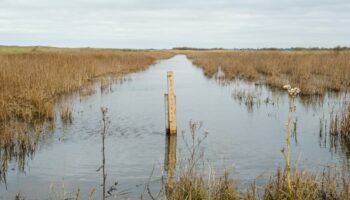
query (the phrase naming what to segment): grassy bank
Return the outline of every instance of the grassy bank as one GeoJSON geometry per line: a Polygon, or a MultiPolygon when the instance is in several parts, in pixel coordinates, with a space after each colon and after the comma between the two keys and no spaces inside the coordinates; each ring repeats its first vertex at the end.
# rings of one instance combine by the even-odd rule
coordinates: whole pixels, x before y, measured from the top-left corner
{"type": "Polygon", "coordinates": [[[250,51],[230,51],[219,50],[215,51],[188,51],[184,52],[194,63],[203,69],[206,76],[211,77],[216,74],[219,68],[225,73],[225,79],[230,80],[237,78],[254,81],[264,81],[268,86],[282,88],[283,85],[288,84],[294,85],[300,88],[303,95],[321,95],[328,91],[344,91],[350,89],[350,51],[339,51],[335,50],[329,51],[250,51]]]}

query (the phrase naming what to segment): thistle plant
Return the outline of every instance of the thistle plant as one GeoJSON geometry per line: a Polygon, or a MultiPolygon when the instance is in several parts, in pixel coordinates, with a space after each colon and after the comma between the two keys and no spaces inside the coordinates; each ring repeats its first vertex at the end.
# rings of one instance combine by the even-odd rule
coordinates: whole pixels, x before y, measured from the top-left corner
{"type": "Polygon", "coordinates": [[[288,120],[286,126],[286,143],[287,149],[286,151],[282,150],[286,162],[285,164],[287,180],[287,186],[289,197],[289,199],[292,199],[291,177],[291,126],[292,114],[295,112],[296,108],[295,103],[295,99],[300,92],[300,89],[297,87],[292,88],[290,85],[286,85],[282,87],[288,91],[288,101],[289,107],[288,116],[288,120]]]}

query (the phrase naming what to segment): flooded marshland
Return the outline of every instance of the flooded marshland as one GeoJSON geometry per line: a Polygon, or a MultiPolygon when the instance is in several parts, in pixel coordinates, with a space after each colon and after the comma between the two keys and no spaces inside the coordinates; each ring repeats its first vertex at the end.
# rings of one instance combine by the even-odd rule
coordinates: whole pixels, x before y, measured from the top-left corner
{"type": "MultiPolygon", "coordinates": [[[[163,173],[167,140],[165,132],[164,95],[166,91],[166,72],[174,71],[178,135],[176,145],[178,159],[184,153],[185,143],[181,135],[190,133],[189,124],[190,120],[201,122],[208,135],[202,145],[205,152],[205,164],[220,173],[225,169],[231,170],[234,178],[238,180],[240,185],[247,185],[254,181],[263,182],[280,166],[285,165],[281,150],[285,144],[285,132],[288,113],[288,95],[280,90],[275,91],[265,87],[263,84],[240,81],[226,82],[219,78],[225,74],[218,73],[216,79],[209,79],[204,76],[202,70],[194,65],[182,54],[169,59],[161,60],[146,71],[130,74],[117,81],[102,87],[100,82],[96,83],[94,92],[89,95],[82,95],[78,92],[63,98],[60,104],[69,106],[72,110],[72,122],[66,122],[57,117],[52,131],[48,130],[38,140],[35,150],[19,161],[9,161],[6,173],[6,181],[0,182],[0,199],[10,199],[20,194],[28,199],[45,199],[58,193],[80,191],[82,199],[86,198],[95,187],[95,195],[100,195],[101,173],[97,171],[101,164],[101,107],[108,107],[108,116],[111,122],[106,139],[106,159],[107,185],[115,185],[122,196],[134,198],[139,197],[147,182],[156,192],[161,183],[159,179],[163,173]],[[154,171],[150,182],[149,176],[154,171]]],[[[327,135],[331,115],[344,107],[348,101],[346,93],[335,96],[330,94],[315,100],[299,98],[296,103],[296,112],[293,121],[292,162],[313,171],[322,171],[325,166],[332,165],[343,166],[347,164],[350,150],[334,144],[327,135]]],[[[172,149],[175,143],[171,143],[172,149]]]]}

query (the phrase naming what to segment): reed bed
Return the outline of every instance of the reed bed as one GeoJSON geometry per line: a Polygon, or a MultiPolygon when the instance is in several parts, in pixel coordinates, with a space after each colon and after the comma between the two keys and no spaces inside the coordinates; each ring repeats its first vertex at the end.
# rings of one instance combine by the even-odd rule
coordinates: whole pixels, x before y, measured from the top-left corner
{"type": "MultiPolygon", "coordinates": [[[[0,47],[0,181],[6,179],[7,164],[9,160],[13,159],[17,161],[23,162],[25,157],[32,154],[37,147],[38,143],[30,136],[33,128],[54,120],[56,103],[59,98],[66,94],[84,89],[88,85],[93,83],[96,79],[105,75],[114,76],[123,76],[123,74],[146,69],[157,60],[173,56],[172,52],[147,50],[141,51],[98,49],[70,49],[27,47],[0,47]]],[[[72,113],[68,106],[60,111],[61,117],[64,122],[72,122],[72,113]]],[[[103,87],[107,87],[103,79],[103,87]]]]}
{"type": "Polygon", "coordinates": [[[89,50],[83,51],[67,51],[60,52],[52,52],[10,53],[0,53],[0,124],[12,119],[30,122],[34,122],[44,120],[52,120],[54,116],[53,110],[55,99],[60,96],[82,88],[89,82],[95,78],[107,74],[120,75],[139,70],[144,70],[158,59],[171,57],[171,53],[159,51],[117,51],[107,50],[93,51],[89,50]]]}
{"type": "Polygon", "coordinates": [[[190,51],[184,52],[192,61],[196,65],[202,68],[206,76],[213,77],[219,70],[223,71],[227,80],[237,79],[243,79],[251,81],[262,81],[267,85],[274,88],[282,88],[282,86],[288,84],[297,86],[302,90],[301,95],[322,95],[329,91],[334,91],[336,92],[348,90],[350,87],[350,51],[259,51],[228,51],[219,50],[215,51],[190,51]]]}

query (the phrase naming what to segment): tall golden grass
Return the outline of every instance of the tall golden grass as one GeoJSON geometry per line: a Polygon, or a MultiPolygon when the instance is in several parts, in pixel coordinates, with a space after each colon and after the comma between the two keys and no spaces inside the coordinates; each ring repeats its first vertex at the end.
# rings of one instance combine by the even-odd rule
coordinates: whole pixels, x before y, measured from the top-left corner
{"type": "MultiPolygon", "coordinates": [[[[44,122],[53,121],[55,113],[54,112],[56,100],[61,96],[81,89],[89,83],[93,82],[96,78],[107,74],[111,75],[120,76],[127,73],[145,69],[159,59],[173,57],[173,53],[165,51],[140,51],[97,49],[69,49],[25,47],[1,47],[0,50],[0,180],[6,180],[6,174],[8,161],[13,159],[19,162],[19,166],[24,167],[20,164],[25,162],[25,158],[32,155],[37,147],[40,139],[38,135],[41,131],[34,130],[44,122]]],[[[61,110],[61,118],[65,121],[71,121],[72,117],[70,109],[61,110]]]]}
{"type": "Polygon", "coordinates": [[[225,78],[229,80],[237,78],[255,81],[264,81],[268,86],[281,88],[286,84],[294,85],[300,88],[303,95],[321,95],[328,91],[343,91],[350,88],[350,51],[225,51],[220,50],[216,51],[190,51],[184,52],[192,61],[196,65],[203,68],[205,75],[211,77],[217,72],[220,67],[225,74],[225,78]]]}
{"type": "Polygon", "coordinates": [[[19,119],[25,121],[32,122],[44,120],[51,120],[53,117],[53,107],[55,99],[61,95],[80,89],[88,82],[99,76],[107,74],[113,74],[120,75],[122,74],[145,69],[159,58],[169,58],[172,54],[164,51],[115,51],[111,50],[87,51],[73,51],[51,52],[44,52],[20,53],[16,54],[10,53],[0,53],[0,121],[2,124],[10,119],[19,119]]]}

